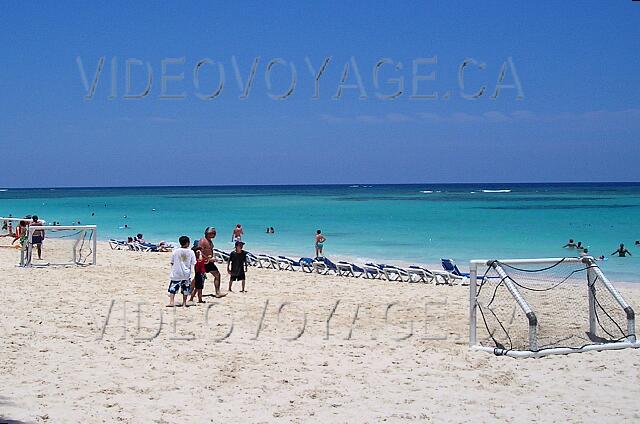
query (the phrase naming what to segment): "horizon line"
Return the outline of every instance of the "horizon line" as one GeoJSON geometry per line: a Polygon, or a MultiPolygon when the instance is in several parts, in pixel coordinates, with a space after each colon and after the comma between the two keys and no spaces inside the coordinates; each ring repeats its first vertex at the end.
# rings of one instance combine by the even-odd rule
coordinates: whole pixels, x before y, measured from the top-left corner
{"type": "Polygon", "coordinates": [[[60,186],[38,187],[0,187],[1,191],[16,190],[44,190],[67,189],[99,189],[154,188],[215,188],[238,187],[334,187],[338,186],[342,187],[361,186],[407,186],[430,185],[497,185],[501,184],[524,185],[576,185],[599,184],[625,184],[629,185],[640,184],[640,181],[551,181],[547,182],[537,181],[523,181],[515,182],[421,182],[399,183],[382,183],[364,182],[342,183],[304,183],[282,184],[246,184],[182,185],[126,185],[104,186],[60,186]]]}

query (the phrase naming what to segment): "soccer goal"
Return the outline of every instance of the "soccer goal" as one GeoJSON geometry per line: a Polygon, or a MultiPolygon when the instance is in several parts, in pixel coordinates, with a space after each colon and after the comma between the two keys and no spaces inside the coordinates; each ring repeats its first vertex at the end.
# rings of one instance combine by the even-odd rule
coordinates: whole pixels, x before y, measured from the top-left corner
{"type": "Polygon", "coordinates": [[[507,260],[471,260],[470,265],[470,330],[469,339],[471,347],[496,354],[514,357],[539,357],[552,354],[564,354],[594,350],[619,349],[640,346],[636,341],[634,311],[607,278],[592,257],[578,258],[527,259],[507,260]]]}
{"type": "Polygon", "coordinates": [[[26,267],[35,266],[68,265],[95,265],[97,256],[97,228],[94,224],[84,226],[29,226],[21,250],[20,266],[26,267]],[[42,259],[38,258],[38,242],[40,242],[41,254],[42,259]]]}

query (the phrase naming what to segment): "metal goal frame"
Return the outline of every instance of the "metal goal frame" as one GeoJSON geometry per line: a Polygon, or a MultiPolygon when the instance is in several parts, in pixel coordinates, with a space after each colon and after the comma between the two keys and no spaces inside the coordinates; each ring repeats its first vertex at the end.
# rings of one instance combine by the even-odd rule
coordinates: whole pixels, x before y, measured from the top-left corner
{"type": "Polygon", "coordinates": [[[84,265],[76,255],[76,248],[80,240],[84,238],[84,234],[88,231],[92,231],[93,233],[91,241],[92,245],[92,263],[88,265],[96,265],[97,255],[97,225],[63,226],[38,226],[28,226],[27,235],[27,239],[21,250],[20,265],[22,267],[31,267],[35,265],[32,263],[33,243],[33,235],[35,231],[60,230],[76,230],[80,231],[80,235],[74,244],[73,249],[73,257],[72,262],[58,263],[49,263],[45,265],[84,265]]]}
{"type": "Polygon", "coordinates": [[[539,357],[556,354],[565,354],[581,352],[630,348],[640,348],[640,343],[636,341],[635,330],[635,312],[615,288],[597,265],[593,257],[587,256],[580,258],[551,258],[529,259],[477,260],[470,260],[469,311],[469,346],[473,349],[516,358],[524,358],[539,357]],[[609,292],[619,306],[625,313],[627,322],[627,340],[608,343],[596,343],[577,348],[571,348],[561,347],[538,350],[537,339],[538,320],[535,312],[527,302],[516,285],[509,279],[501,264],[516,266],[521,265],[552,265],[560,262],[569,263],[579,263],[587,265],[587,278],[585,282],[585,290],[588,290],[589,310],[589,327],[591,334],[597,334],[596,307],[590,281],[595,281],[594,277],[598,279],[609,292]],[[506,288],[528,320],[528,333],[529,350],[515,350],[496,348],[480,345],[477,340],[477,307],[478,271],[479,267],[493,268],[500,277],[506,288]]]}

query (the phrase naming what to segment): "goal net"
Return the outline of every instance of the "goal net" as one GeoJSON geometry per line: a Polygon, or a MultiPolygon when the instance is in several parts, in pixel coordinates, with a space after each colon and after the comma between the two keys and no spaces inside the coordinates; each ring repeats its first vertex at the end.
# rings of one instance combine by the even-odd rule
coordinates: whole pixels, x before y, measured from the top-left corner
{"type": "Polygon", "coordinates": [[[96,261],[97,239],[97,226],[38,226],[30,225],[27,230],[22,242],[20,266],[77,265],[94,265],[96,261]]]}
{"type": "Polygon", "coordinates": [[[519,357],[536,357],[552,354],[563,354],[583,351],[640,347],[636,342],[634,311],[609,281],[591,257],[575,258],[471,261],[470,302],[470,345],[500,355],[519,357]]]}

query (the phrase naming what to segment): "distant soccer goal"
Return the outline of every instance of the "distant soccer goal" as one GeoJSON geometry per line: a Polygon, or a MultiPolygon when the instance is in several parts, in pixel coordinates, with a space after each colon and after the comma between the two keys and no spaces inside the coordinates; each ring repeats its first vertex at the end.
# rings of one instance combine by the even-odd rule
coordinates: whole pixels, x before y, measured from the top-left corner
{"type": "Polygon", "coordinates": [[[35,266],[68,265],[95,265],[97,257],[97,227],[93,225],[81,226],[32,226],[28,227],[25,239],[22,244],[20,265],[24,267],[35,266]],[[38,245],[40,245],[41,253],[41,258],[38,257],[38,245]]]}
{"type": "Polygon", "coordinates": [[[617,349],[640,346],[636,341],[634,311],[607,278],[592,257],[574,258],[503,260],[474,260],[470,262],[470,346],[499,355],[518,357],[537,357],[553,354],[563,354],[593,350],[617,349]]]}

